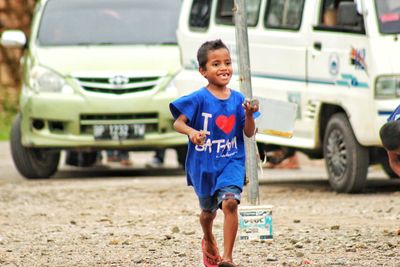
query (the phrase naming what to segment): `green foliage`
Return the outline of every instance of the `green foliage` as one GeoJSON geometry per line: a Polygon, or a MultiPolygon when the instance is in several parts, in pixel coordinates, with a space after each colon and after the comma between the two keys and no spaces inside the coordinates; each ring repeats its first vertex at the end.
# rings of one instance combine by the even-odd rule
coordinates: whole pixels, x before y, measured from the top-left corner
{"type": "Polygon", "coordinates": [[[0,141],[8,140],[13,119],[18,111],[18,99],[16,93],[13,93],[17,90],[13,90],[10,88],[1,88],[0,86],[0,141]]]}
{"type": "Polygon", "coordinates": [[[2,112],[0,116],[0,141],[8,140],[11,128],[11,126],[15,113],[6,113],[2,112]]]}

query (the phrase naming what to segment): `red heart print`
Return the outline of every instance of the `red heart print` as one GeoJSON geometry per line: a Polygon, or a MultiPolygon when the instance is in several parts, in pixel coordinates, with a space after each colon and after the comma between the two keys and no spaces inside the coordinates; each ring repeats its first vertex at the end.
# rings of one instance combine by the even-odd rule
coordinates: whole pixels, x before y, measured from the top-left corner
{"type": "Polygon", "coordinates": [[[232,130],[235,124],[235,114],[234,116],[233,114],[228,117],[223,115],[218,116],[216,120],[216,124],[225,134],[229,134],[232,130]]]}

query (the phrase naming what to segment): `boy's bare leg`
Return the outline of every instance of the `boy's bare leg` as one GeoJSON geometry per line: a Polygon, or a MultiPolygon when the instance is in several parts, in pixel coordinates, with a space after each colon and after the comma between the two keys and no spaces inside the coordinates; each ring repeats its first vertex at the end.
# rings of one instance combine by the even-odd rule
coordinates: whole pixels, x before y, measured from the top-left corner
{"type": "Polygon", "coordinates": [[[214,236],[212,231],[213,223],[217,213],[216,211],[212,212],[202,211],[200,215],[200,222],[203,231],[205,244],[205,248],[208,253],[212,255],[217,255],[218,253],[217,243],[214,236]]]}
{"type": "Polygon", "coordinates": [[[237,209],[238,205],[236,199],[227,199],[222,202],[222,209],[224,213],[224,252],[223,259],[232,261],[233,246],[234,246],[238,228],[238,216],[237,209]]]}

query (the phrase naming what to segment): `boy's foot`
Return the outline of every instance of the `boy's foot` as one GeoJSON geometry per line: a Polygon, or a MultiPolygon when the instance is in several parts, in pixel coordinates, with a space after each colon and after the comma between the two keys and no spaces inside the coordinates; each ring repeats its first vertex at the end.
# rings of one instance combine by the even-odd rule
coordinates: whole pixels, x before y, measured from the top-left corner
{"type": "Polygon", "coordinates": [[[221,257],[219,254],[218,250],[217,249],[218,254],[217,255],[213,255],[208,252],[207,251],[205,247],[205,241],[203,238],[201,242],[202,247],[203,259],[203,264],[207,267],[216,267],[220,266],[218,265],[222,258],[221,257]]]}
{"type": "Polygon", "coordinates": [[[232,262],[234,261],[226,260],[222,260],[218,265],[218,267],[239,267],[239,265],[237,265],[234,263],[232,262]]]}

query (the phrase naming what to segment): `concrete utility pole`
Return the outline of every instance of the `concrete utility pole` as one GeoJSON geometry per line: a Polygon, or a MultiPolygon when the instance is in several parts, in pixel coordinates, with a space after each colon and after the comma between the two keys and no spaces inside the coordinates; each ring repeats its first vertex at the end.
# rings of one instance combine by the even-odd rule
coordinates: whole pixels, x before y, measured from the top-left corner
{"type": "MultiPolygon", "coordinates": [[[[236,39],[236,47],[238,58],[238,60],[240,91],[245,94],[247,98],[251,99],[252,97],[251,76],[248,41],[247,24],[247,17],[245,0],[235,0],[233,10],[235,19],[236,39]]],[[[246,161],[246,175],[249,179],[249,199],[251,204],[254,205],[259,204],[259,187],[257,167],[257,160],[256,158],[257,154],[255,136],[248,138],[245,135],[246,161]]]]}

